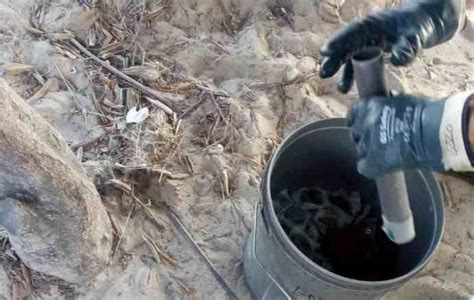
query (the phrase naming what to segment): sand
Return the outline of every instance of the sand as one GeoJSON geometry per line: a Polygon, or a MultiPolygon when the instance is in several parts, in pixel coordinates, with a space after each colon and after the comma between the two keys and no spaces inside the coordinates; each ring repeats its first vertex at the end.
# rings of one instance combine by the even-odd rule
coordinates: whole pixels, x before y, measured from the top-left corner
{"type": "MultiPolygon", "coordinates": [[[[212,88],[224,91],[230,96],[214,99],[195,92],[171,92],[176,107],[182,112],[192,105],[200,103],[183,118],[177,131],[176,122],[152,105],[149,118],[141,125],[124,124],[124,118],[129,105],[117,115],[116,130],[106,131],[97,114],[94,97],[117,102],[117,91],[104,89],[104,83],[95,72],[98,66],[80,57],[65,55],[46,38],[33,35],[24,29],[33,13],[41,15],[43,30],[49,34],[69,30],[81,41],[86,41],[94,20],[94,11],[87,6],[94,1],[70,1],[52,0],[46,7],[26,0],[2,0],[0,4],[0,63],[28,63],[46,80],[51,79],[53,84],[44,95],[31,101],[31,105],[57,128],[74,149],[100,191],[115,227],[117,240],[108,266],[94,281],[84,286],[73,286],[75,297],[89,299],[227,299],[225,292],[182,233],[175,227],[160,204],[165,203],[175,211],[222,276],[243,299],[251,299],[242,272],[242,251],[252,225],[254,205],[259,201],[259,182],[268,158],[282,139],[299,126],[321,119],[344,116],[348,107],[357,97],[353,90],[347,97],[336,92],[334,79],[322,80],[315,75],[321,45],[336,30],[355,17],[396,2],[387,0],[322,0],[318,1],[204,0],[146,1],[146,11],[156,11],[162,7],[163,13],[138,26],[136,42],[146,54],[147,62],[159,62],[159,67],[139,71],[138,76],[165,76],[163,64],[170,63],[175,78],[185,77],[208,82],[212,88]],[[110,184],[114,178],[132,186],[137,197],[147,204],[162,225],[157,225],[136,201],[110,184]],[[151,240],[175,261],[175,265],[162,259],[157,262],[143,236],[151,240]],[[154,171],[132,170],[133,166],[153,165],[154,171]],[[120,163],[126,169],[116,170],[115,163],[120,163]],[[77,146],[90,140],[83,148],[77,146]],[[164,169],[170,173],[157,172],[164,169]]],[[[439,175],[444,192],[447,215],[443,242],[434,259],[420,275],[405,286],[387,295],[385,299],[463,299],[474,292],[474,189],[468,178],[439,175]]],[[[425,52],[408,68],[390,69],[389,79],[395,89],[440,98],[473,87],[474,57],[473,44],[460,36],[443,45],[425,52]]],[[[3,75],[21,96],[28,100],[41,86],[29,71],[18,75],[3,75]]],[[[10,298],[18,277],[5,265],[0,275],[0,297],[10,298]]],[[[31,294],[33,298],[55,298],[66,295],[58,282],[52,281],[31,294]]],[[[144,9],[124,9],[126,1],[104,1],[112,8],[140,14],[144,9]]],[[[141,1],[127,1],[140,8],[141,1]]],[[[142,105],[150,105],[142,99],[142,105]]]]}

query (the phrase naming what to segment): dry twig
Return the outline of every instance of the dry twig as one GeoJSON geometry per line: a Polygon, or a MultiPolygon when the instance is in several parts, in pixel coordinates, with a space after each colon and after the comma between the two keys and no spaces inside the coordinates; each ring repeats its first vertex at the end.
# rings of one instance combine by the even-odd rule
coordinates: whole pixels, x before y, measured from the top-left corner
{"type": "Polygon", "coordinates": [[[188,114],[194,110],[200,105],[204,102],[205,98],[201,97],[202,98],[195,103],[191,105],[184,111],[179,115],[178,119],[182,119],[188,114]]]}
{"type": "Polygon", "coordinates": [[[18,75],[29,72],[33,70],[33,66],[25,64],[17,63],[8,63],[3,67],[6,75],[18,75]]]}
{"type": "Polygon", "coordinates": [[[86,55],[100,65],[115,75],[141,91],[157,99],[156,101],[161,101],[163,106],[168,108],[168,110],[173,111],[169,106],[171,106],[172,100],[165,96],[161,93],[144,85],[125,74],[109,64],[109,63],[99,58],[87,49],[80,43],[74,38],[70,39],[70,40],[73,45],[79,49],[82,53],[86,55]]]}
{"type": "Polygon", "coordinates": [[[173,268],[177,268],[177,262],[169,255],[163,251],[158,247],[157,243],[153,241],[150,237],[145,234],[144,233],[143,238],[147,243],[147,245],[154,254],[156,260],[159,262],[162,260],[166,263],[173,268]]]}
{"type": "Polygon", "coordinates": [[[40,89],[33,94],[26,102],[30,104],[38,100],[44,96],[50,89],[53,84],[54,80],[50,78],[50,79],[47,80],[40,89]]]}
{"type": "Polygon", "coordinates": [[[211,272],[219,283],[224,289],[230,298],[235,299],[239,299],[236,293],[231,287],[229,283],[222,277],[215,266],[193,238],[192,236],[176,214],[169,206],[165,206],[167,207],[168,214],[172,220],[175,225],[180,229],[191,243],[200,256],[205,262],[211,272]]]}
{"type": "Polygon", "coordinates": [[[132,195],[133,199],[140,204],[140,205],[144,210],[147,215],[152,219],[157,227],[161,230],[165,230],[166,228],[164,221],[157,217],[149,207],[144,204],[141,200],[136,197],[137,196],[132,195]]]}
{"type": "Polygon", "coordinates": [[[128,227],[129,222],[131,218],[131,216],[134,210],[134,204],[132,204],[132,206],[127,217],[126,221],[120,234],[119,239],[116,246],[114,252],[113,250],[112,258],[115,257],[116,254],[122,241],[123,236],[125,235],[128,227]]]}
{"type": "Polygon", "coordinates": [[[149,102],[157,107],[161,109],[166,113],[170,115],[174,115],[175,114],[172,109],[165,105],[161,102],[153,99],[149,97],[145,96],[144,98],[149,102]]]}
{"type": "Polygon", "coordinates": [[[191,293],[191,289],[183,282],[184,281],[178,278],[176,278],[178,284],[187,295],[190,295],[191,293]]]}
{"type": "Polygon", "coordinates": [[[100,135],[89,140],[84,141],[70,146],[70,148],[74,151],[81,147],[85,147],[95,143],[102,139],[104,136],[105,138],[106,133],[104,133],[100,135]]]}

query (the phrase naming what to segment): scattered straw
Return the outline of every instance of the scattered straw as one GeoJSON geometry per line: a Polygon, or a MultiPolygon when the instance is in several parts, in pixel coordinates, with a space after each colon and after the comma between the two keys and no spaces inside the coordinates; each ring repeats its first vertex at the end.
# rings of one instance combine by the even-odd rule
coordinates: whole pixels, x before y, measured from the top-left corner
{"type": "Polygon", "coordinates": [[[142,208],[143,208],[145,212],[154,222],[157,227],[161,230],[167,229],[166,228],[166,226],[163,220],[162,220],[157,216],[155,214],[152,210],[139,199],[136,196],[132,195],[133,199],[138,203],[139,203],[142,208]]]}
{"type": "Polygon", "coordinates": [[[226,292],[230,298],[235,299],[240,299],[230,285],[222,276],[217,269],[213,263],[205,253],[194,239],[188,230],[181,221],[177,214],[168,206],[166,206],[169,217],[173,220],[173,222],[181,231],[191,243],[199,255],[204,261],[218,282],[221,286],[226,292]]]}
{"type": "Polygon", "coordinates": [[[79,49],[79,51],[83,53],[100,65],[115,75],[141,91],[157,99],[156,101],[161,101],[162,105],[168,107],[172,111],[169,107],[173,101],[167,97],[160,92],[150,88],[144,85],[125,74],[114,67],[107,62],[99,58],[91,52],[80,43],[74,38],[70,39],[70,40],[73,45],[79,49]]]}
{"type": "Polygon", "coordinates": [[[183,280],[176,278],[176,280],[179,286],[180,286],[184,293],[186,293],[188,295],[192,294],[190,289],[183,281],[183,280]]]}
{"type": "Polygon", "coordinates": [[[177,267],[177,264],[175,260],[169,255],[160,249],[156,242],[153,241],[150,237],[145,234],[144,233],[143,238],[147,245],[150,249],[154,255],[157,262],[163,261],[164,262],[170,266],[170,267],[175,268],[177,267]]]}
{"type": "Polygon", "coordinates": [[[33,70],[33,66],[25,64],[15,63],[8,63],[3,67],[6,75],[19,75],[25,73],[31,72],[33,70]]]}
{"type": "Polygon", "coordinates": [[[53,84],[54,80],[52,79],[48,79],[42,86],[42,87],[33,94],[26,102],[30,104],[38,100],[44,96],[51,88],[53,84]]]}
{"type": "Polygon", "coordinates": [[[118,241],[116,246],[112,255],[112,259],[116,254],[120,246],[124,235],[126,234],[129,222],[131,218],[131,216],[134,210],[135,204],[133,203],[128,215],[125,223],[120,233],[118,241]]]}
{"type": "Polygon", "coordinates": [[[145,96],[144,98],[150,103],[157,107],[161,109],[166,113],[170,115],[175,115],[175,114],[172,109],[165,105],[161,102],[153,99],[149,97],[145,96]]]}

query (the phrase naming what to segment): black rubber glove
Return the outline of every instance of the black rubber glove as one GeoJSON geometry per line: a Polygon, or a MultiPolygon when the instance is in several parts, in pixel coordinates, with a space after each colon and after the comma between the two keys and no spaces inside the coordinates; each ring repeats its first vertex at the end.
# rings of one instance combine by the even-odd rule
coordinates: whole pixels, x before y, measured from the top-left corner
{"type": "Polygon", "coordinates": [[[345,94],[351,89],[353,82],[353,70],[350,60],[351,55],[365,47],[372,46],[379,47],[391,53],[391,62],[398,66],[407,64],[413,61],[419,51],[423,48],[432,47],[448,40],[453,37],[461,23],[460,3],[464,4],[464,0],[423,0],[419,1],[410,1],[399,8],[379,11],[354,22],[350,24],[332,38],[321,50],[321,54],[325,57],[320,70],[320,77],[325,78],[335,75],[342,65],[345,64],[342,76],[338,84],[338,89],[345,94]]]}
{"type": "Polygon", "coordinates": [[[372,98],[368,100],[360,100],[350,111],[347,118],[348,124],[351,128],[353,138],[356,143],[359,154],[358,171],[369,178],[374,178],[389,172],[402,169],[419,168],[429,168],[439,171],[451,170],[456,171],[473,171],[471,160],[472,156],[468,140],[468,122],[470,93],[461,93],[447,100],[434,101],[409,95],[401,95],[389,98],[372,98]]]}

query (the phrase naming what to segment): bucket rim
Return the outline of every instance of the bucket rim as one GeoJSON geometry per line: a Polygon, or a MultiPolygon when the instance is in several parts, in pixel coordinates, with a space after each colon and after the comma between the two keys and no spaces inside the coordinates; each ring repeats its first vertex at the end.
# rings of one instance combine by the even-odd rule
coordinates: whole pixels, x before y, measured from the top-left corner
{"type": "Polygon", "coordinates": [[[285,150],[302,137],[319,130],[350,130],[346,125],[345,118],[332,118],[313,122],[296,129],[287,136],[278,147],[272,156],[267,167],[262,183],[262,207],[265,219],[267,215],[273,221],[267,225],[272,234],[274,234],[279,244],[288,251],[292,260],[314,276],[321,278],[323,275],[327,283],[337,287],[355,290],[373,289],[382,290],[400,285],[414,277],[417,274],[428,264],[441,242],[445,227],[445,212],[443,204],[443,194],[438,182],[430,171],[421,169],[415,170],[418,172],[425,183],[430,188],[429,192],[435,209],[435,219],[434,223],[437,228],[435,232],[435,237],[429,246],[428,251],[415,268],[409,272],[401,276],[391,279],[379,281],[365,281],[342,276],[328,270],[317,264],[301,252],[293,243],[289,238],[282,227],[274,210],[271,189],[271,176],[277,161],[285,150]],[[440,201],[436,204],[435,194],[439,195],[440,201]]]}

